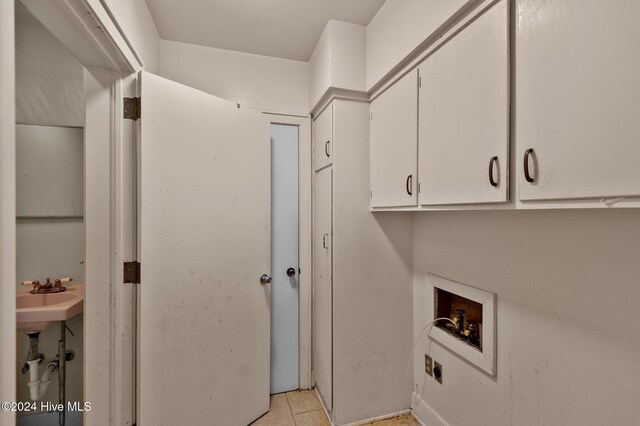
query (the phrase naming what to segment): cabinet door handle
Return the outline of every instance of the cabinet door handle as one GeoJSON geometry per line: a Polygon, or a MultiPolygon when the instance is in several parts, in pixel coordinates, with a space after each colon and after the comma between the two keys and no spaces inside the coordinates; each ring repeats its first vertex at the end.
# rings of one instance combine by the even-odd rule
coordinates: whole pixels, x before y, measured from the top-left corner
{"type": "Polygon", "coordinates": [[[324,234],[323,237],[323,243],[322,241],[323,248],[328,249],[328,246],[326,244],[326,239],[328,236],[328,234],[324,234]]]}
{"type": "Polygon", "coordinates": [[[410,195],[411,197],[412,193],[412,175],[408,175],[408,176],[406,180],[406,190],[409,196],[410,195]]]}
{"type": "Polygon", "coordinates": [[[326,141],[325,146],[325,153],[327,157],[331,157],[330,156],[328,149],[330,142],[331,141],[326,141]]]}
{"type": "Polygon", "coordinates": [[[490,184],[494,187],[498,187],[498,181],[495,179],[494,174],[494,170],[495,166],[498,162],[498,158],[499,157],[495,156],[490,159],[489,166],[489,180],[490,184]]]}
{"type": "Polygon", "coordinates": [[[525,151],[524,156],[524,172],[525,178],[527,182],[532,183],[536,180],[535,179],[531,174],[529,168],[529,159],[532,154],[534,154],[534,149],[530,148],[525,151]]]}

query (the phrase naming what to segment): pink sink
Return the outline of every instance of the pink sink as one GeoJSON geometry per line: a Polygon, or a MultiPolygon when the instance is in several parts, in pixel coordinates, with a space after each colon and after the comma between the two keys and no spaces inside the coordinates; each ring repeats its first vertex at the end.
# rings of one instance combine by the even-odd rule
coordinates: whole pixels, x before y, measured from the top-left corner
{"type": "Polygon", "coordinates": [[[39,332],[47,328],[52,322],[59,321],[65,321],[75,316],[83,311],[83,305],[85,289],[84,284],[75,284],[77,285],[68,286],[66,291],[58,293],[40,294],[30,294],[28,289],[23,291],[19,291],[16,297],[16,314],[17,328],[26,333],[39,332]]]}

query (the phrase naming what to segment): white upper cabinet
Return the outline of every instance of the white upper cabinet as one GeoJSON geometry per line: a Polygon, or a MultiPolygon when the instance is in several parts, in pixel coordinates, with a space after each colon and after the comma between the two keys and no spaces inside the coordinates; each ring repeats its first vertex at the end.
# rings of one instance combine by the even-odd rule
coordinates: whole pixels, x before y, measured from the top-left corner
{"type": "Polygon", "coordinates": [[[519,0],[516,34],[516,152],[519,199],[523,201],[618,197],[640,195],[640,47],[640,2],[635,0],[597,1],[572,0],[519,0]]]}
{"type": "Polygon", "coordinates": [[[419,205],[438,205],[506,202],[508,197],[509,93],[509,9],[507,0],[502,0],[481,15],[427,59],[419,68],[421,83],[419,94],[419,205]]]}
{"type": "Polygon", "coordinates": [[[313,142],[314,170],[317,171],[333,163],[333,104],[331,104],[322,111],[313,122],[313,142]]]}
{"type": "Polygon", "coordinates": [[[418,75],[417,70],[413,70],[371,102],[370,145],[370,167],[371,207],[396,207],[417,206],[417,153],[418,75]]]}

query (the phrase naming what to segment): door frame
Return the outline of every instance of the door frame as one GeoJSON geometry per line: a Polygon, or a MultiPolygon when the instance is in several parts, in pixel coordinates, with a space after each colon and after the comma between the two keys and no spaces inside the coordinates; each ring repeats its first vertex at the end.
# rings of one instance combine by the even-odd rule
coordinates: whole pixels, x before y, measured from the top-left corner
{"type": "Polygon", "coordinates": [[[312,291],[311,287],[312,277],[311,242],[311,175],[312,171],[311,122],[310,116],[301,116],[273,113],[262,111],[270,117],[270,124],[292,125],[298,127],[298,249],[300,274],[299,276],[299,389],[312,389],[311,366],[311,323],[312,317],[311,304],[312,291]]]}
{"type": "MultiPolygon", "coordinates": [[[[85,68],[86,113],[85,140],[91,140],[90,144],[85,143],[85,281],[91,283],[86,287],[84,327],[84,400],[92,403],[91,413],[84,418],[84,425],[135,424],[134,390],[135,386],[135,285],[123,283],[123,261],[135,259],[135,176],[131,167],[135,164],[134,123],[123,120],[123,96],[135,96],[135,73],[144,66],[130,42],[112,17],[112,13],[101,0],[70,0],[58,1],[20,0],[25,7],[78,58],[85,68]]],[[[0,100],[2,145],[0,149],[1,170],[0,179],[3,201],[0,213],[1,239],[0,261],[3,282],[15,282],[15,181],[15,115],[14,96],[5,96],[0,100]]],[[[15,286],[7,285],[0,291],[0,311],[8,313],[1,323],[0,335],[5,343],[0,354],[0,375],[7,386],[0,387],[1,400],[15,400],[16,361],[15,328],[15,286]]],[[[14,65],[15,61],[14,15],[13,1],[1,3],[0,18],[3,37],[0,46],[0,86],[5,94],[15,93],[14,65]]],[[[1,424],[9,424],[16,417],[10,413],[0,413],[1,424]]]]}
{"type": "MultiPolygon", "coordinates": [[[[16,350],[16,318],[15,314],[16,274],[16,208],[15,197],[16,189],[15,166],[15,35],[14,27],[15,17],[13,1],[0,2],[0,91],[3,95],[0,99],[0,193],[2,201],[0,205],[0,277],[2,284],[0,288],[0,337],[2,344],[0,351],[0,401],[16,401],[16,377],[17,373],[16,350]]],[[[9,425],[15,423],[15,414],[0,409],[0,424],[9,425]]]]}

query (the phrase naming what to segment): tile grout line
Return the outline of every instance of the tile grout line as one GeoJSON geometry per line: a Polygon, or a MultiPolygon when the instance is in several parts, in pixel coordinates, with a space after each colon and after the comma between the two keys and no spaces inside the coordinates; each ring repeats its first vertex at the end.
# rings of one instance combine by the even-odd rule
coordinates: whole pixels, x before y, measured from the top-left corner
{"type": "Polygon", "coordinates": [[[297,425],[296,419],[291,406],[288,395],[288,391],[285,395],[287,401],[287,405],[289,408],[290,413],[293,420],[294,426],[298,426],[297,425]]]}

